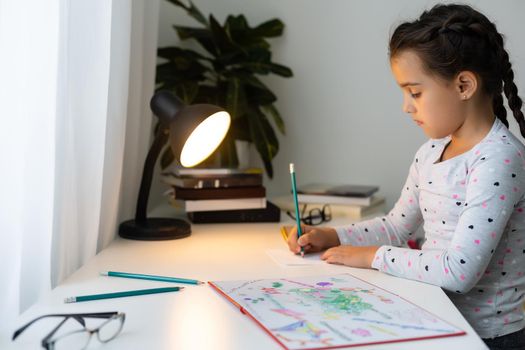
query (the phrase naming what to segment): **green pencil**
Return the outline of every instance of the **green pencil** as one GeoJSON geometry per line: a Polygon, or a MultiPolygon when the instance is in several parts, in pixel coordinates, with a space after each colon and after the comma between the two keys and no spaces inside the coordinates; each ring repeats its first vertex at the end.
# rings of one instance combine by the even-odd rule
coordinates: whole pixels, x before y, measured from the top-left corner
{"type": "Polygon", "coordinates": [[[179,291],[185,287],[165,287],[163,288],[155,288],[151,289],[135,290],[119,292],[109,293],[90,295],[71,297],[65,298],[64,303],[71,303],[96,300],[104,299],[125,297],[142,295],[151,294],[163,293],[168,292],[174,292],[179,291]]]}
{"type": "MultiPolygon", "coordinates": [[[[298,238],[302,235],[301,222],[299,206],[297,196],[297,190],[296,179],[295,174],[294,165],[295,164],[291,163],[289,165],[291,177],[292,191],[294,202],[296,218],[297,228],[297,234],[298,238]]],[[[301,250],[300,252],[302,257],[304,257],[304,249],[301,245],[301,250]]]]}
{"type": "Polygon", "coordinates": [[[152,275],[140,274],[123,272],[109,271],[100,272],[100,275],[105,276],[116,277],[131,278],[149,280],[168,282],[175,283],[182,283],[199,285],[205,283],[200,281],[192,279],[181,278],[152,275]]]}

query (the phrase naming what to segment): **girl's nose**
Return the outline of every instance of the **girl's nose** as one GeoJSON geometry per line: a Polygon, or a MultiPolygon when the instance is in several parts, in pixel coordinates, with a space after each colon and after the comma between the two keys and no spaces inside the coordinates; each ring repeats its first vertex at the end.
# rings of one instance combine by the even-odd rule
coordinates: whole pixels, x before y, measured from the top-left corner
{"type": "Polygon", "coordinates": [[[411,99],[405,98],[403,102],[403,111],[406,113],[411,114],[415,112],[415,108],[412,104],[410,100],[411,99]]]}

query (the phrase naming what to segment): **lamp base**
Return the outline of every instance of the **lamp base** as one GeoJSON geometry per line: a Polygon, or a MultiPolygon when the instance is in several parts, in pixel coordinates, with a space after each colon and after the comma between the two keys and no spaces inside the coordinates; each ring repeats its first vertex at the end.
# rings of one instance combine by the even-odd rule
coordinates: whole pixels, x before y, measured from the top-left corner
{"type": "Polygon", "coordinates": [[[183,238],[191,235],[191,228],[190,224],[183,220],[168,218],[148,218],[144,221],[129,220],[121,223],[119,227],[119,234],[122,238],[138,240],[167,240],[183,238]]]}

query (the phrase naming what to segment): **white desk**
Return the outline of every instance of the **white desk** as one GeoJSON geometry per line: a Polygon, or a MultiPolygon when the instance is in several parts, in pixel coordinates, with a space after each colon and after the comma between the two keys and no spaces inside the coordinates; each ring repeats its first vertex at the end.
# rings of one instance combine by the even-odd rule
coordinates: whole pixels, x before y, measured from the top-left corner
{"type": "MultiPolygon", "coordinates": [[[[397,278],[372,270],[359,269],[330,265],[284,268],[276,264],[265,254],[266,249],[283,247],[284,243],[278,229],[278,223],[265,224],[192,225],[193,234],[189,237],[181,240],[150,242],[117,239],[82,268],[21,315],[13,330],[34,317],[47,313],[76,312],[121,311],[126,313],[126,321],[122,333],[114,340],[104,345],[104,349],[221,349],[227,350],[242,349],[282,349],[279,345],[251,320],[207,285],[197,286],[189,285],[181,292],[94,301],[72,304],[64,304],[64,298],[70,296],[166,286],[168,283],[98,276],[100,271],[113,270],[193,278],[206,281],[215,280],[266,278],[348,272],[397,294],[465,330],[467,335],[440,339],[368,346],[367,349],[486,349],[485,345],[472,329],[440,288],[417,282],[397,278]]],[[[36,324],[12,344],[5,336],[0,341],[0,348],[37,349],[45,330],[36,324]]],[[[92,338],[90,348],[98,348],[99,343],[92,338]]]]}

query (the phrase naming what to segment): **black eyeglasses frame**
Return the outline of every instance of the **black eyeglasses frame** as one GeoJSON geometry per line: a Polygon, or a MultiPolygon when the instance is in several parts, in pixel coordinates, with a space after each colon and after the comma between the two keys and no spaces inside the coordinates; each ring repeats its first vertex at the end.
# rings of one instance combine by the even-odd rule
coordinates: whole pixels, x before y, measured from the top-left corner
{"type": "MultiPolygon", "coordinates": [[[[329,204],[324,204],[321,209],[319,208],[313,208],[308,211],[308,215],[305,215],[308,204],[304,204],[301,210],[301,220],[304,224],[314,226],[319,225],[325,222],[329,222],[332,218],[331,209],[329,204]]],[[[291,212],[287,210],[286,214],[294,220],[296,220],[295,215],[291,212]]]]}
{"type": "Polygon", "coordinates": [[[106,340],[102,340],[98,337],[99,341],[104,343],[113,339],[120,333],[125,320],[125,313],[114,311],[110,312],[88,313],[51,314],[43,315],[30,321],[18,329],[13,334],[12,339],[13,341],[30,326],[39,320],[50,317],[63,317],[63,320],[44,337],[41,342],[42,347],[48,350],[52,350],[56,341],[62,338],[62,337],[52,340],[51,339],[64,323],[71,318],[80,323],[84,329],[78,331],[84,331],[89,333],[89,340],[93,334],[98,332],[103,326],[115,318],[120,318],[121,326],[114,336],[106,340]],[[84,318],[98,318],[107,319],[107,321],[92,329],[86,327],[86,323],[84,318]]]}

